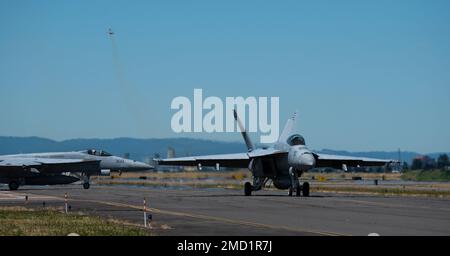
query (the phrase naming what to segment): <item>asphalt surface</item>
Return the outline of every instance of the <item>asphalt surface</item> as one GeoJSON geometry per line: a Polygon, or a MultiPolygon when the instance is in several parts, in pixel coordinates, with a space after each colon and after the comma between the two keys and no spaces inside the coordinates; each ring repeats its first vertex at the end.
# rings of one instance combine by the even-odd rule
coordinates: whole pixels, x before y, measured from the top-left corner
{"type": "Polygon", "coordinates": [[[310,197],[288,197],[286,191],[260,191],[249,197],[243,196],[243,191],[223,189],[181,189],[121,186],[110,186],[92,185],[90,190],[81,189],[81,185],[51,186],[25,186],[14,192],[8,191],[6,186],[1,185],[0,190],[0,206],[12,206],[43,207],[43,201],[46,207],[64,207],[64,194],[68,192],[68,202],[72,212],[79,212],[123,220],[132,223],[143,225],[143,199],[146,198],[152,218],[151,224],[155,235],[331,235],[367,235],[372,232],[381,235],[450,235],[450,200],[446,199],[418,197],[355,196],[327,193],[315,193],[310,197]],[[24,200],[28,194],[28,201],[24,200]]]}

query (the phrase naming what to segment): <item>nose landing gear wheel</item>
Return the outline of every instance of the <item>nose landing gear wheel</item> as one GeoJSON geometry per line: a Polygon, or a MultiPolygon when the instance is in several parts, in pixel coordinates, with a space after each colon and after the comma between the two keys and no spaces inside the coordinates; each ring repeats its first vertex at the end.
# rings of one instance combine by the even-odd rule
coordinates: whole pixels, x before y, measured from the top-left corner
{"type": "Polygon", "coordinates": [[[89,189],[90,187],[90,183],[83,183],[83,188],[85,189],[89,189]]]}
{"type": "Polygon", "coordinates": [[[301,186],[298,184],[297,183],[296,190],[296,196],[299,197],[301,192],[301,186]]]}
{"type": "Polygon", "coordinates": [[[244,192],[245,196],[251,196],[252,190],[253,190],[252,186],[250,182],[246,182],[244,186],[244,192]]]}
{"type": "Polygon", "coordinates": [[[10,181],[8,185],[10,190],[13,191],[18,189],[19,187],[19,183],[16,181],[10,181]]]}
{"type": "Polygon", "coordinates": [[[302,188],[302,190],[303,196],[308,197],[310,194],[310,187],[308,182],[304,182],[302,188]]]}

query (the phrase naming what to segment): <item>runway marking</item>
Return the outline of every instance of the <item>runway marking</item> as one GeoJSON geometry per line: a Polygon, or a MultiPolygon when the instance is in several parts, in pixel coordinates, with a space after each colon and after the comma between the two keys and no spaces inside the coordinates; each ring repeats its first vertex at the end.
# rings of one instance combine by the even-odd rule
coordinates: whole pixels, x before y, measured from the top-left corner
{"type": "Polygon", "coordinates": [[[52,196],[41,195],[37,195],[25,193],[20,193],[14,192],[4,191],[0,193],[0,200],[6,201],[25,200],[25,199],[28,194],[28,200],[33,200],[52,199],[58,199],[58,200],[60,199],[52,196]]]}
{"type": "MultiPolygon", "coordinates": [[[[394,204],[379,202],[361,200],[351,199],[345,199],[337,197],[333,197],[332,201],[338,201],[354,203],[377,206],[393,207],[406,208],[417,208],[426,209],[439,210],[450,211],[450,207],[448,208],[441,208],[422,206],[414,206],[398,204],[394,204]]],[[[264,195],[259,195],[264,198],[257,197],[259,198],[257,199],[262,199],[266,201],[271,201],[279,203],[289,203],[290,205],[290,200],[289,202],[277,200],[270,198],[264,197],[264,195]]],[[[170,191],[164,191],[164,193],[168,193],[177,195],[181,195],[179,191],[172,191],[168,190],[170,191]]],[[[150,189],[148,189],[132,188],[136,191],[145,192],[149,192],[150,189]]],[[[198,191],[190,190],[190,192],[197,194],[202,194],[202,191],[198,191]]],[[[318,200],[326,200],[330,201],[330,199],[328,198],[321,198],[318,200]]],[[[129,189],[123,188],[119,188],[119,189],[127,191],[128,190],[129,192],[129,189]]],[[[103,188],[98,188],[104,190],[108,189],[109,188],[101,187],[103,188]]],[[[311,199],[309,198],[302,197],[300,198],[307,199],[311,199]]],[[[286,196],[286,198],[288,198],[293,199],[290,197],[286,196]]],[[[402,198],[400,197],[395,197],[398,198],[402,198]]]]}
{"type": "MultiPolygon", "coordinates": [[[[412,206],[406,205],[385,203],[361,200],[351,199],[345,199],[337,197],[333,197],[332,201],[337,201],[353,203],[357,203],[365,205],[380,206],[390,207],[396,208],[394,207],[405,208],[415,208],[426,209],[439,210],[450,211],[450,206],[449,208],[420,206],[412,206]]],[[[147,188],[131,187],[135,191],[143,192],[147,192],[156,191],[150,188],[146,189],[147,188]]],[[[180,191],[167,190],[163,193],[168,193],[174,195],[180,195],[180,191]]],[[[288,202],[276,200],[271,198],[264,198],[265,201],[271,201],[281,203],[288,203],[288,202]]],[[[96,189],[105,190],[111,189],[111,187],[102,185],[96,187],[96,189]]],[[[33,197],[36,199],[53,199],[56,197],[46,196],[39,197],[33,197]]],[[[130,188],[114,187],[114,190],[130,191],[130,188]]],[[[190,190],[191,193],[198,194],[203,194],[203,191],[190,190]]],[[[331,201],[327,198],[322,198],[319,200],[326,200],[331,201]]],[[[4,192],[11,193],[10,191],[2,191],[4,192]]],[[[23,197],[16,199],[24,199],[24,195],[23,197]]],[[[0,198],[0,200],[8,200],[6,199],[0,198]]],[[[15,195],[7,195],[12,197],[15,195]]],[[[17,193],[16,191],[12,193],[17,193]]],[[[263,197],[265,195],[260,195],[263,197]]],[[[257,199],[262,199],[261,197],[257,199]]],[[[307,200],[310,202],[312,201],[307,200]]],[[[399,198],[401,197],[396,197],[399,198]]]]}
{"type": "MultiPolygon", "coordinates": [[[[168,215],[186,217],[224,222],[234,224],[244,225],[263,228],[277,229],[281,229],[295,232],[312,233],[321,235],[326,236],[347,236],[346,234],[331,232],[325,232],[321,231],[309,230],[298,229],[261,223],[246,221],[236,220],[220,217],[198,214],[180,212],[165,210],[149,207],[148,210],[155,213],[167,214],[168,215]]],[[[102,204],[120,207],[137,209],[142,210],[142,206],[139,206],[121,203],[97,200],[79,199],[75,199],[75,200],[102,204]]]]}
{"type": "MultiPolygon", "coordinates": [[[[311,230],[293,228],[282,226],[278,226],[267,224],[255,222],[239,220],[236,220],[220,217],[206,215],[165,210],[149,207],[148,210],[152,212],[157,213],[175,216],[187,217],[199,219],[209,220],[222,222],[241,225],[251,226],[261,228],[278,229],[295,232],[309,233],[316,234],[324,236],[349,236],[346,234],[338,233],[334,232],[330,232],[311,230]]],[[[73,197],[69,199],[69,201],[88,202],[107,205],[125,208],[130,208],[140,210],[142,210],[142,205],[134,205],[116,202],[106,201],[101,200],[83,199],[73,197]]],[[[61,200],[65,200],[61,197],[50,197],[61,200]]],[[[36,196],[42,196],[38,195],[34,194],[36,196]]]]}
{"type": "MultiPolygon", "coordinates": [[[[419,205],[396,204],[401,201],[401,197],[395,197],[393,203],[389,203],[360,199],[351,199],[339,197],[323,198],[309,198],[303,197],[299,198],[281,197],[281,200],[277,200],[269,196],[265,197],[263,193],[262,195],[254,198],[258,200],[271,201],[281,203],[287,203],[292,201],[296,205],[303,205],[300,203],[311,203],[315,206],[319,202],[325,200],[325,202],[347,202],[353,204],[359,204],[373,206],[380,206],[392,208],[409,208],[413,209],[418,208],[432,210],[438,210],[449,211],[450,208],[442,207],[430,207],[419,205]]],[[[151,211],[162,214],[200,219],[240,225],[253,226],[253,227],[283,230],[295,232],[308,232],[312,234],[325,235],[347,235],[333,232],[309,230],[304,230],[300,228],[287,227],[242,220],[225,218],[214,216],[190,213],[150,208],[151,211]]],[[[142,206],[116,202],[84,199],[73,197],[70,200],[83,202],[82,201],[125,208],[130,208],[142,211],[142,206]]],[[[120,188],[114,187],[112,193],[115,190],[130,191],[128,192],[139,191],[145,193],[157,193],[162,191],[143,188],[120,188]]],[[[167,190],[163,192],[178,196],[184,196],[182,191],[167,190]]],[[[205,191],[188,191],[193,193],[193,196],[204,194],[205,191]]],[[[94,188],[106,191],[112,187],[101,187],[96,187],[94,188]]],[[[229,195],[236,196],[235,192],[229,195]]],[[[122,195],[126,197],[130,195],[122,195]]],[[[227,197],[226,193],[223,197],[227,197]]]]}
{"type": "MultiPolygon", "coordinates": [[[[345,199],[337,197],[333,197],[333,200],[344,202],[355,203],[366,205],[377,206],[383,206],[393,208],[397,207],[402,208],[412,208],[417,209],[417,208],[430,210],[437,210],[450,211],[450,207],[448,208],[441,208],[422,206],[413,206],[397,204],[384,203],[380,202],[367,201],[363,200],[349,199],[345,199]]],[[[265,201],[271,201],[279,203],[287,203],[291,204],[292,203],[288,202],[277,200],[270,198],[264,198],[265,201]]],[[[152,189],[151,188],[147,189],[137,188],[132,188],[136,191],[143,192],[148,192],[152,189]]],[[[172,191],[168,190],[163,193],[168,193],[176,195],[180,195],[179,191],[172,191]]],[[[195,191],[193,190],[189,192],[191,192],[197,194],[202,194],[202,191],[195,191]]],[[[126,188],[113,188],[116,189],[128,191],[130,190],[126,188]]],[[[96,187],[99,189],[106,190],[110,188],[104,187],[96,187]]],[[[326,198],[322,198],[319,200],[326,200],[330,201],[330,199],[326,198]]],[[[264,197],[264,195],[260,196],[264,197]]],[[[261,199],[263,198],[259,198],[257,199],[261,199]]]]}
{"type": "Polygon", "coordinates": [[[434,210],[441,210],[450,211],[450,208],[443,208],[439,207],[439,208],[434,207],[420,206],[415,206],[396,204],[391,204],[379,202],[365,201],[361,200],[349,199],[335,198],[338,200],[344,202],[349,202],[363,204],[367,205],[382,206],[390,207],[409,208],[431,209],[434,210]]]}
{"type": "MultiPolygon", "coordinates": [[[[388,203],[378,202],[360,200],[352,199],[345,199],[341,198],[333,197],[333,199],[324,198],[316,199],[319,200],[336,201],[352,203],[364,205],[375,206],[382,206],[392,208],[407,208],[433,210],[437,210],[450,211],[450,207],[448,208],[436,207],[418,206],[404,205],[392,203],[388,203]]],[[[287,204],[292,205],[292,201],[283,201],[277,200],[270,198],[264,198],[264,201],[270,201],[283,204],[287,204]]],[[[305,199],[300,202],[307,202],[311,203],[318,202],[314,199],[309,198],[309,199],[303,197],[301,198],[305,199]]],[[[263,198],[258,198],[261,199],[263,198]]]]}
{"type": "MultiPolygon", "coordinates": [[[[376,206],[382,206],[390,208],[411,208],[416,209],[437,210],[450,211],[450,207],[448,208],[437,207],[417,206],[406,205],[391,203],[376,202],[352,199],[346,199],[335,197],[334,196],[332,200],[327,198],[320,198],[316,200],[320,200],[335,201],[345,202],[363,205],[376,206]]],[[[289,201],[283,201],[277,200],[270,198],[264,198],[264,201],[271,201],[279,203],[289,204],[291,205],[293,204],[289,201]]],[[[314,199],[310,200],[312,198],[306,199],[308,198],[301,197],[306,200],[304,201],[301,202],[306,202],[307,199],[309,203],[311,203],[318,202],[314,199]]]]}

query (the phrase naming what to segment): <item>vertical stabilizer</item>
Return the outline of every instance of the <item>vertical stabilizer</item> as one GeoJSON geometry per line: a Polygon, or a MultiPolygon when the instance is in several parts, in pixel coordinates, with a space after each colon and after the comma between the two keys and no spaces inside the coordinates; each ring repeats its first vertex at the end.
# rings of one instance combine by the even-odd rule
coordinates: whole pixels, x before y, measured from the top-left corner
{"type": "Polygon", "coordinates": [[[248,135],[248,134],[243,125],[237,114],[237,113],[236,109],[233,110],[234,118],[238,124],[239,127],[242,135],[246,144],[249,153],[250,152],[254,150],[254,147],[248,135]]]}
{"type": "Polygon", "coordinates": [[[286,144],[287,139],[295,132],[295,128],[297,116],[298,111],[295,111],[292,117],[288,119],[283,130],[278,139],[277,144],[286,144]]]}

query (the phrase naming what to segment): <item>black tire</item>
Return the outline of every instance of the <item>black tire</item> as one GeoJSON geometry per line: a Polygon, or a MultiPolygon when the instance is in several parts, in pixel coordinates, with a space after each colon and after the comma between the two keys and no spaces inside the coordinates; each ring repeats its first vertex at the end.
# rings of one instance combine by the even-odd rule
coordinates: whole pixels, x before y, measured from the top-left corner
{"type": "Polygon", "coordinates": [[[302,190],[303,196],[308,197],[310,194],[310,186],[308,182],[304,182],[302,188],[302,190]]]}
{"type": "Polygon", "coordinates": [[[291,187],[289,187],[288,196],[292,196],[293,194],[293,188],[291,187]]]}
{"type": "Polygon", "coordinates": [[[83,188],[85,189],[89,189],[90,187],[90,183],[86,183],[88,182],[84,183],[83,184],[83,188]]]}
{"type": "Polygon", "coordinates": [[[250,182],[246,182],[244,185],[244,192],[245,196],[251,196],[252,190],[253,190],[252,186],[250,182]]]}
{"type": "Polygon", "coordinates": [[[298,198],[301,194],[301,189],[302,189],[300,185],[301,184],[297,184],[296,189],[296,195],[298,198]]]}
{"type": "Polygon", "coordinates": [[[13,191],[18,190],[19,186],[19,183],[16,181],[10,181],[8,185],[10,190],[13,191]]]}

